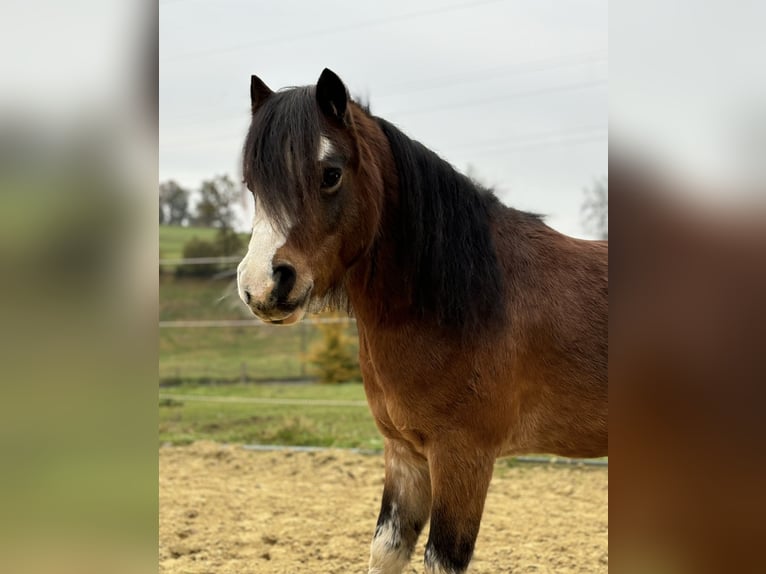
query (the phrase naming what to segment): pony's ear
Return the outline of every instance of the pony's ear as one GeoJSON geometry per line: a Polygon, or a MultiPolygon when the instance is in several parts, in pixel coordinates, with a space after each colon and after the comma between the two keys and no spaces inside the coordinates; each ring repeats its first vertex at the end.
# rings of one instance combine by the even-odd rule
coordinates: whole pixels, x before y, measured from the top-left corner
{"type": "Polygon", "coordinates": [[[333,72],[326,67],[322,72],[317,82],[316,89],[316,98],[320,108],[325,115],[341,123],[345,123],[348,99],[348,94],[345,86],[340,78],[333,72]]]}
{"type": "Polygon", "coordinates": [[[270,88],[269,89],[259,77],[252,75],[251,80],[250,92],[251,98],[251,109],[254,114],[259,108],[273,92],[270,88]]]}

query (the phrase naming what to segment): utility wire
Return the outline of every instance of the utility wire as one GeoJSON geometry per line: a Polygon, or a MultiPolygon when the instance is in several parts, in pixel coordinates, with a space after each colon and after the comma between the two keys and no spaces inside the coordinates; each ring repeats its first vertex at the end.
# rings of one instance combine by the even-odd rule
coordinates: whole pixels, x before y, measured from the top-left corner
{"type": "Polygon", "coordinates": [[[602,79],[593,81],[581,82],[545,88],[540,88],[532,90],[520,91],[509,94],[505,94],[439,106],[434,106],[396,111],[389,111],[385,113],[390,116],[406,116],[416,114],[424,114],[436,112],[445,111],[466,107],[507,101],[540,95],[593,88],[598,87],[605,86],[608,82],[602,79]]]}
{"type": "Polygon", "coordinates": [[[502,153],[510,154],[516,152],[539,148],[552,147],[559,147],[568,148],[577,146],[583,144],[600,141],[608,140],[608,131],[604,130],[601,134],[584,135],[567,139],[553,139],[515,146],[495,148],[472,154],[471,159],[473,160],[502,153]]]}
{"type": "MultiPolygon", "coordinates": [[[[608,61],[605,51],[599,52],[589,52],[569,57],[560,57],[509,64],[475,70],[467,70],[460,74],[421,79],[416,82],[394,84],[391,91],[376,92],[371,103],[374,109],[381,99],[403,96],[436,89],[442,89],[487,79],[506,79],[538,72],[567,68],[608,61]]],[[[243,105],[241,113],[236,116],[205,118],[198,114],[179,117],[175,120],[190,120],[183,124],[177,124],[174,128],[211,124],[248,118],[250,111],[249,105],[243,105]]]]}
{"type": "MultiPolygon", "coordinates": [[[[596,81],[581,82],[531,90],[513,92],[509,94],[499,95],[438,106],[384,112],[385,117],[395,120],[399,117],[446,111],[468,107],[526,98],[535,96],[594,88],[607,85],[607,80],[594,80],[596,81]]],[[[227,141],[237,138],[244,138],[244,127],[236,133],[223,134],[219,136],[208,137],[203,140],[185,138],[181,140],[176,138],[175,142],[181,146],[176,145],[174,149],[183,148],[189,146],[193,147],[219,141],[227,141]]],[[[160,139],[161,146],[167,149],[169,143],[160,139]]],[[[172,139],[170,143],[171,147],[175,143],[172,139]]]]}
{"type": "Polygon", "coordinates": [[[482,151],[486,148],[494,149],[499,146],[516,145],[523,145],[527,143],[534,143],[540,140],[559,139],[597,133],[605,133],[608,129],[602,125],[587,125],[572,128],[565,130],[556,130],[544,132],[538,132],[519,134],[514,136],[473,142],[464,145],[450,146],[450,151],[460,151],[465,150],[478,151],[482,151]]]}
{"type": "Polygon", "coordinates": [[[607,51],[585,52],[577,55],[503,64],[497,66],[472,70],[461,70],[461,74],[455,74],[411,82],[395,84],[392,91],[376,93],[375,98],[382,98],[405,95],[429,90],[449,87],[477,81],[490,74],[499,74],[492,78],[507,78],[539,72],[608,61],[607,51]],[[512,72],[507,74],[501,73],[506,71],[512,72]]]}
{"type": "Polygon", "coordinates": [[[345,25],[327,28],[291,35],[245,43],[225,48],[188,53],[168,58],[166,61],[172,61],[227,54],[254,47],[260,47],[304,40],[343,32],[356,31],[361,29],[433,15],[441,14],[502,2],[506,0],[478,0],[480,1],[467,2],[417,11],[386,17],[368,20],[345,25]]]}

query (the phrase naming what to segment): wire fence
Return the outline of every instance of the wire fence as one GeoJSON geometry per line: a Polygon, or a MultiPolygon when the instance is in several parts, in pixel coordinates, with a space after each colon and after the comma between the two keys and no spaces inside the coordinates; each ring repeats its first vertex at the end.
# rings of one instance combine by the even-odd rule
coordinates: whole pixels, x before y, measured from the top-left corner
{"type": "MultiPolygon", "coordinates": [[[[314,380],[316,376],[310,356],[312,351],[322,343],[324,336],[319,327],[324,324],[344,324],[343,334],[351,341],[357,341],[356,324],[353,319],[332,317],[305,320],[292,327],[273,326],[251,320],[160,321],[160,347],[159,380],[160,386],[171,386],[186,382],[195,382],[205,384],[216,384],[276,381],[299,381],[314,380]]],[[[357,349],[349,349],[350,356],[356,357],[357,349]]]]}
{"type": "Polygon", "coordinates": [[[238,263],[242,260],[242,256],[218,256],[214,257],[182,258],[167,258],[159,260],[159,266],[192,265],[215,264],[223,264],[238,263]]]}
{"type": "MultiPolygon", "coordinates": [[[[237,294],[234,280],[220,276],[202,279],[175,279],[167,276],[160,283],[161,314],[158,326],[160,343],[158,373],[160,386],[167,387],[189,382],[214,385],[218,384],[275,381],[304,381],[316,379],[317,374],[312,367],[311,354],[324,340],[323,325],[343,324],[341,332],[351,347],[356,347],[357,335],[355,321],[349,317],[327,316],[310,317],[291,327],[269,325],[251,316],[247,318],[237,294]],[[192,319],[190,315],[202,317],[192,319]]],[[[212,263],[224,267],[240,261],[241,257],[172,258],[160,259],[160,268],[182,265],[208,265],[212,263]]],[[[356,359],[357,348],[348,348],[349,354],[356,359]]]]}

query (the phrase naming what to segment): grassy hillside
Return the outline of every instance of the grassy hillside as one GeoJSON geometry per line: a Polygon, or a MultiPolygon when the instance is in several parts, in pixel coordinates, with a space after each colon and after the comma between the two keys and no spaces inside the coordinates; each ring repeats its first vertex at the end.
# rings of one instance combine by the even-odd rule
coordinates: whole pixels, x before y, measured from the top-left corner
{"type": "Polygon", "coordinates": [[[159,408],[159,443],[171,442],[179,445],[201,439],[238,443],[248,443],[348,447],[357,447],[376,450],[382,448],[382,440],[367,406],[362,384],[326,385],[276,384],[211,386],[207,385],[184,384],[177,387],[161,390],[159,408]],[[279,404],[283,399],[292,400],[298,399],[298,404],[279,404]],[[261,404],[252,400],[267,399],[261,404]],[[326,403],[312,403],[318,400],[326,403]]]}
{"type": "MultiPolygon", "coordinates": [[[[322,339],[317,327],[304,323],[290,327],[266,326],[258,322],[258,326],[194,327],[161,326],[159,332],[160,442],[186,443],[203,438],[231,442],[347,446],[380,449],[382,442],[364,402],[364,391],[360,384],[340,385],[252,384],[253,381],[282,381],[290,379],[312,379],[312,369],[304,357],[322,339]],[[349,406],[326,404],[269,404],[246,402],[254,398],[352,401],[359,404],[349,406]],[[205,395],[215,395],[210,402],[203,400],[205,395]],[[221,403],[220,396],[236,400],[221,403]]],[[[160,322],[238,320],[254,318],[238,297],[233,275],[210,278],[175,277],[174,266],[167,266],[159,276],[159,318],[160,322]]],[[[160,255],[167,260],[181,258],[184,243],[195,237],[207,240],[214,239],[215,229],[160,226],[160,255]]],[[[222,269],[236,270],[236,263],[223,265],[222,269]]],[[[355,325],[350,323],[347,330],[355,337],[355,325]]]]}
{"type": "MultiPolygon", "coordinates": [[[[178,259],[182,257],[183,247],[185,243],[195,237],[203,240],[212,241],[216,235],[217,229],[206,227],[183,227],[179,226],[159,225],[159,247],[160,257],[164,259],[178,259]]],[[[240,233],[239,235],[242,240],[243,245],[246,246],[249,240],[249,234],[245,233],[240,233]]]]}
{"type": "MultiPolygon", "coordinates": [[[[159,377],[161,382],[200,381],[271,380],[303,378],[311,375],[310,367],[305,362],[305,354],[322,338],[315,327],[303,323],[294,327],[259,326],[160,328],[159,377]]],[[[169,269],[160,276],[159,293],[159,321],[239,320],[254,318],[237,296],[234,276],[211,278],[177,278],[169,269]]],[[[214,237],[216,230],[208,228],[191,228],[160,226],[160,250],[163,258],[180,258],[183,244],[194,236],[205,239],[214,237]]],[[[355,324],[348,324],[349,332],[355,336],[355,324]]],[[[236,270],[236,263],[230,263],[230,270],[236,270]]]]}
{"type": "MultiPolygon", "coordinates": [[[[239,298],[236,291],[236,280],[232,277],[215,279],[211,278],[177,278],[165,275],[160,278],[159,290],[160,302],[160,321],[194,320],[248,319],[252,317],[239,298]]],[[[232,269],[236,269],[236,264],[232,264],[232,269]]]]}
{"type": "MultiPolygon", "coordinates": [[[[305,323],[290,327],[270,326],[266,325],[214,327],[160,328],[159,369],[160,381],[194,380],[229,381],[245,378],[249,380],[274,380],[306,377],[311,371],[305,363],[305,355],[321,338],[317,328],[305,323]]],[[[164,276],[160,280],[160,321],[229,320],[254,319],[238,297],[234,280],[230,278],[218,279],[182,279],[164,276]]],[[[355,338],[355,326],[352,322],[347,328],[355,338]]]]}
{"type": "Polygon", "coordinates": [[[159,234],[159,244],[160,256],[164,259],[177,259],[182,257],[183,244],[195,237],[205,240],[211,240],[215,237],[216,229],[201,227],[187,227],[160,225],[159,234]]]}

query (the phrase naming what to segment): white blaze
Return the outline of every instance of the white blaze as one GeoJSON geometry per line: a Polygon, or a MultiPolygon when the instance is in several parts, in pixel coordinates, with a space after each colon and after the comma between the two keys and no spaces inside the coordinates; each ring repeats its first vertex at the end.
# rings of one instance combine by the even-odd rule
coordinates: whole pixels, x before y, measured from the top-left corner
{"type": "Polygon", "coordinates": [[[261,209],[256,198],[255,214],[253,222],[253,229],[247,253],[238,266],[237,274],[238,292],[241,299],[247,303],[244,293],[245,289],[250,293],[253,301],[264,301],[274,289],[273,272],[272,265],[276,251],[285,244],[286,238],[269,219],[263,209],[261,209]]]}
{"type": "Polygon", "coordinates": [[[326,136],[321,136],[320,141],[318,157],[319,161],[325,160],[334,150],[333,146],[330,140],[326,136]]]}

